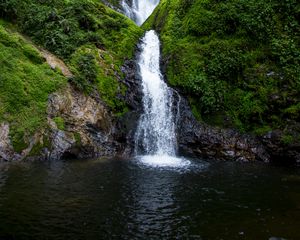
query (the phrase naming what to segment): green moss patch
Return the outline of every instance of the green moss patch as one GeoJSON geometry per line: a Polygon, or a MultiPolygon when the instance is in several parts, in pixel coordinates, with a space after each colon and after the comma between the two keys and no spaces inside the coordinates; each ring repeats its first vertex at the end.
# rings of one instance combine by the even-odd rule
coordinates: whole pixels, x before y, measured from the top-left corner
{"type": "Polygon", "coordinates": [[[46,123],[46,111],[48,98],[49,94],[55,91],[61,87],[66,83],[66,79],[61,75],[52,70],[46,63],[39,53],[31,44],[27,42],[18,34],[8,31],[4,22],[0,22],[0,63],[1,67],[0,76],[0,100],[1,104],[0,111],[0,122],[4,121],[10,123],[10,133],[12,141],[16,151],[20,151],[27,147],[26,141],[24,136],[30,135],[46,123]]]}
{"type": "Polygon", "coordinates": [[[58,129],[64,131],[65,129],[65,122],[63,118],[61,117],[57,117],[53,118],[53,120],[55,123],[58,129]]]}

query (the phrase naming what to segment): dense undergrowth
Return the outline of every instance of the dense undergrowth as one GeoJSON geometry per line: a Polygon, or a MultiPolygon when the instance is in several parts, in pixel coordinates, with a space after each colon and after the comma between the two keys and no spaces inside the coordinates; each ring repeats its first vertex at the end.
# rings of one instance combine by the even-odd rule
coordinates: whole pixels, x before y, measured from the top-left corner
{"type": "Polygon", "coordinates": [[[75,74],[75,76],[72,80],[78,87],[87,93],[97,89],[101,97],[115,113],[120,113],[126,110],[126,105],[116,97],[124,92],[124,87],[118,82],[117,78],[123,76],[120,69],[125,59],[129,59],[133,56],[135,45],[142,32],[133,22],[122,15],[107,7],[97,0],[52,0],[48,1],[30,0],[26,1],[18,0],[0,0],[0,15],[7,20],[14,22],[20,30],[32,38],[34,42],[39,44],[63,59],[71,67],[75,74]]]}
{"type": "Polygon", "coordinates": [[[16,151],[20,151],[27,146],[24,140],[24,134],[31,135],[38,129],[44,126],[46,119],[46,111],[49,94],[64,86],[67,81],[59,72],[53,71],[41,56],[37,49],[18,34],[9,30],[8,24],[0,20],[0,64],[1,68],[0,75],[0,122],[9,122],[11,139],[16,151]]]}
{"type": "MultiPolygon", "coordinates": [[[[238,127],[241,131],[250,131],[261,134],[273,129],[285,129],[287,125],[300,121],[300,47],[299,43],[300,37],[300,3],[295,0],[230,0],[226,1],[212,0],[162,0],[159,6],[151,17],[144,25],[145,29],[154,28],[160,33],[163,47],[163,55],[166,66],[166,73],[170,84],[181,89],[189,98],[195,115],[201,120],[222,126],[227,125],[238,127]]],[[[286,138],[292,139],[290,134],[286,138]]]]}
{"type": "MultiPolygon", "coordinates": [[[[61,88],[68,80],[60,74],[50,69],[35,47],[18,34],[13,32],[20,32],[26,35],[36,44],[45,48],[65,61],[74,75],[69,81],[86,94],[99,95],[116,116],[127,111],[127,106],[121,99],[126,90],[125,86],[118,80],[123,77],[121,67],[125,60],[133,56],[136,43],[143,32],[129,19],[107,7],[97,0],[51,0],[47,1],[39,0],[0,0],[0,64],[1,68],[0,75],[0,122],[9,122],[11,130],[10,134],[15,150],[20,151],[28,146],[28,137],[36,131],[46,125],[46,110],[49,94],[61,88]]],[[[60,129],[64,126],[60,120],[57,124],[60,129]]]]}

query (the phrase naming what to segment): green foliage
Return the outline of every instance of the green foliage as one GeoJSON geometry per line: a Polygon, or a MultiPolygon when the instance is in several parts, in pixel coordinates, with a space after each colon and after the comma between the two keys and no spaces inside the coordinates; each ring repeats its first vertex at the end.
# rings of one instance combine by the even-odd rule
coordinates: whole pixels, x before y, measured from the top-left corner
{"type": "Polygon", "coordinates": [[[189,97],[194,114],[201,120],[210,119],[212,117],[202,117],[207,115],[216,116],[221,112],[225,112],[234,125],[244,131],[253,131],[259,133],[276,128],[284,128],[288,120],[294,120],[299,121],[300,81],[300,40],[300,29],[299,22],[300,4],[295,0],[280,1],[276,0],[230,0],[226,1],[206,0],[175,0],[162,0],[153,14],[144,25],[145,29],[153,28],[160,32],[164,59],[167,64],[166,73],[170,84],[182,89],[189,97]]]}
{"type": "Polygon", "coordinates": [[[125,111],[126,111],[126,106],[124,102],[120,100],[117,96],[119,94],[124,94],[125,86],[119,84],[118,80],[116,79],[115,75],[119,70],[117,66],[113,64],[114,60],[113,56],[107,52],[97,48],[92,45],[86,45],[77,49],[77,50],[71,57],[70,62],[73,72],[75,76],[72,80],[78,87],[88,94],[95,90],[99,92],[101,97],[109,107],[113,110],[116,115],[125,111]]]}
{"type": "Polygon", "coordinates": [[[27,147],[26,136],[32,133],[45,124],[46,120],[46,111],[48,95],[61,87],[66,83],[66,79],[61,75],[50,69],[38,52],[33,46],[17,34],[9,31],[3,26],[5,25],[2,21],[0,24],[0,63],[1,67],[0,76],[0,122],[10,122],[10,135],[15,150],[19,152],[27,147]]]}
{"type": "Polygon", "coordinates": [[[73,55],[71,59],[71,62],[73,69],[72,69],[75,74],[75,76],[72,80],[77,86],[77,87],[81,89],[87,93],[90,93],[92,89],[92,85],[96,82],[96,80],[98,73],[97,62],[96,64],[95,53],[89,48],[79,48],[73,55]]]}
{"type": "Polygon", "coordinates": [[[81,138],[80,133],[75,132],[74,135],[75,140],[77,145],[80,145],[81,143],[81,138]]]}
{"type": "Polygon", "coordinates": [[[46,148],[50,149],[51,148],[51,144],[49,139],[47,139],[49,138],[45,136],[40,140],[42,141],[37,142],[32,148],[28,156],[31,157],[35,156],[39,156],[42,150],[42,149],[46,148]]]}
{"type": "MultiPolygon", "coordinates": [[[[121,114],[127,110],[125,103],[120,100],[119,96],[125,93],[126,89],[116,78],[122,78],[121,67],[125,60],[132,57],[136,43],[142,32],[132,21],[105,6],[97,0],[52,0],[48,1],[32,0],[1,0],[0,5],[0,64],[1,68],[0,75],[0,122],[10,122],[10,137],[15,150],[19,152],[28,147],[28,138],[38,130],[46,125],[46,115],[47,102],[49,94],[59,89],[66,83],[66,79],[59,73],[50,69],[36,49],[17,34],[12,32],[20,31],[26,34],[36,43],[62,58],[69,65],[75,76],[72,80],[78,87],[87,93],[98,91],[103,99],[115,114],[121,114]]],[[[64,130],[65,124],[61,117],[53,118],[59,129],[64,130]]],[[[36,154],[41,149],[42,143],[32,149],[32,154],[36,154]]],[[[116,6],[116,0],[109,1],[116,6]]]]}
{"type": "Polygon", "coordinates": [[[185,88],[189,88],[189,90],[192,90],[193,95],[198,96],[201,108],[201,112],[205,113],[209,112],[213,110],[216,111],[221,109],[222,107],[223,98],[225,90],[224,82],[217,80],[208,80],[207,76],[202,72],[201,71],[198,75],[192,74],[194,75],[191,74],[185,83],[185,88]]]}
{"type": "Polygon", "coordinates": [[[255,134],[259,136],[263,135],[271,131],[272,129],[271,127],[266,125],[266,126],[257,127],[254,131],[255,134]]]}
{"type": "Polygon", "coordinates": [[[79,47],[88,43],[92,43],[99,47],[114,51],[119,58],[129,57],[132,53],[136,39],[141,32],[132,22],[118,13],[106,7],[98,1],[94,0],[87,0],[81,1],[77,0],[67,1],[54,0],[48,1],[41,1],[31,0],[27,1],[15,0],[6,0],[0,5],[4,10],[3,15],[11,19],[12,12],[22,30],[36,41],[57,55],[67,59],[79,47]],[[129,39],[134,41],[128,41],[129,39]]]}
{"type": "Polygon", "coordinates": [[[65,129],[65,122],[63,118],[61,117],[57,117],[53,118],[53,120],[55,123],[58,129],[64,131],[65,129]]]}
{"type": "Polygon", "coordinates": [[[283,143],[287,145],[293,143],[295,140],[293,136],[291,135],[285,134],[287,135],[283,135],[281,140],[282,142],[283,143]]]}
{"type": "Polygon", "coordinates": [[[283,110],[284,115],[288,116],[290,119],[299,120],[300,118],[300,103],[299,103],[292,105],[287,108],[283,110]]]}
{"type": "MultiPolygon", "coordinates": [[[[120,100],[118,96],[123,95],[125,86],[117,79],[122,77],[121,67],[126,59],[130,59],[133,55],[136,44],[143,32],[129,19],[107,7],[97,0],[56,0],[46,1],[30,0],[26,1],[20,0],[3,0],[0,4],[1,13],[3,17],[16,22],[19,28],[36,42],[55,54],[64,59],[67,64],[71,65],[72,69],[75,74],[75,78],[71,80],[81,89],[87,93],[95,90],[99,91],[107,105],[117,114],[126,110],[126,105],[120,100]],[[99,52],[104,58],[99,60],[99,52]],[[88,47],[92,53],[85,51],[88,47]]],[[[117,1],[109,1],[116,7],[117,1]]]]}

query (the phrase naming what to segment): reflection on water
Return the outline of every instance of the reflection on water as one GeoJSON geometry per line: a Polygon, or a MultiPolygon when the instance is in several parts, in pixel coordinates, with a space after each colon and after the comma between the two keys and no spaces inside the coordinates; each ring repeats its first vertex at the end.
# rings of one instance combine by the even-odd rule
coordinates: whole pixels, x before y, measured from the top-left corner
{"type": "Polygon", "coordinates": [[[54,161],[42,163],[24,163],[4,166],[0,168],[0,239],[164,239],[268,239],[275,237],[289,239],[300,239],[300,193],[299,170],[275,168],[259,164],[214,163],[206,164],[197,160],[192,160],[188,170],[183,171],[146,166],[135,160],[114,160],[66,161],[54,161]]]}

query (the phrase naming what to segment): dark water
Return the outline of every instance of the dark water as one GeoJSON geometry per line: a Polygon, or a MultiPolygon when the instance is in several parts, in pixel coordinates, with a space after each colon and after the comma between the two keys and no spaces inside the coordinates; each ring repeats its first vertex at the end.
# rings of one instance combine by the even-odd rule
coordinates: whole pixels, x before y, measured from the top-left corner
{"type": "Polygon", "coordinates": [[[254,240],[278,238],[291,239],[300,239],[300,171],[256,164],[216,163],[204,164],[196,161],[191,168],[182,171],[144,167],[131,160],[115,160],[65,161],[55,161],[43,163],[23,163],[0,166],[0,239],[148,239],[249,239],[254,240]]]}

